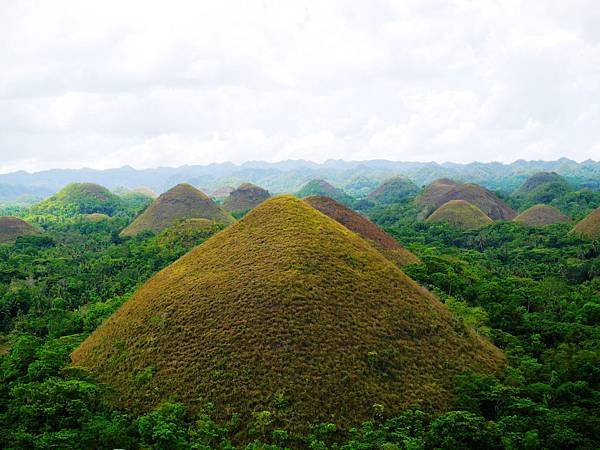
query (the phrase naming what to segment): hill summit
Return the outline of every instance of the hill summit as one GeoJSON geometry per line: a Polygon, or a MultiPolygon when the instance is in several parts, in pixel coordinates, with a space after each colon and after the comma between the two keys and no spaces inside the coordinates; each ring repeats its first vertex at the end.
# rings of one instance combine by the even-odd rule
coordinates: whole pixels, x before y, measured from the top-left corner
{"type": "Polygon", "coordinates": [[[455,228],[462,230],[470,230],[482,228],[492,223],[492,219],[487,216],[482,210],[468,202],[463,200],[450,200],[435,211],[425,220],[428,222],[444,222],[455,228]]]}
{"type": "Polygon", "coordinates": [[[0,244],[14,243],[18,237],[39,234],[39,231],[34,227],[25,221],[19,218],[10,216],[3,217],[0,217],[0,244]]]}
{"type": "Polygon", "coordinates": [[[562,176],[554,172],[538,172],[528,178],[513,194],[513,196],[520,199],[527,204],[535,204],[540,203],[545,204],[549,203],[553,200],[560,197],[568,192],[574,189],[562,176]]]}
{"type": "Polygon", "coordinates": [[[560,223],[570,222],[571,219],[554,207],[542,204],[538,204],[526,210],[518,215],[514,220],[516,222],[531,226],[543,226],[560,223]]]}
{"type": "Polygon", "coordinates": [[[100,213],[109,215],[113,214],[123,206],[121,198],[104,187],[93,183],[71,183],[66,186],[57,193],[49,198],[33,206],[31,210],[35,214],[46,214],[70,215],[100,213]]]}
{"type": "Polygon", "coordinates": [[[199,190],[188,184],[182,182],[161,195],[149,205],[147,209],[143,212],[127,227],[121,232],[121,236],[133,236],[145,230],[158,232],[180,220],[195,218],[202,218],[227,225],[233,222],[233,218],[211,199],[199,190]]]}
{"type": "Polygon", "coordinates": [[[587,238],[595,240],[600,240],[600,208],[597,208],[589,214],[589,215],[579,222],[577,224],[571,231],[574,234],[580,235],[587,238]]]}
{"type": "Polygon", "coordinates": [[[305,199],[305,202],[329,217],[340,223],[350,230],[360,235],[370,241],[390,259],[402,266],[408,264],[414,264],[420,262],[419,258],[411,252],[400,245],[396,240],[377,225],[372,222],[367,218],[353,210],[328,197],[320,196],[310,196],[305,199]]]}
{"type": "Polygon", "coordinates": [[[425,189],[416,199],[416,203],[423,211],[423,217],[426,217],[441,206],[451,200],[463,200],[477,207],[481,210],[490,218],[494,220],[511,220],[518,214],[493,193],[486,189],[476,184],[466,183],[459,183],[449,179],[444,178],[435,181],[428,185],[425,189]]]}
{"type": "Polygon", "coordinates": [[[153,277],[72,353],[73,365],[85,368],[115,389],[120,406],[145,411],[174,395],[194,409],[209,401],[224,418],[238,412],[240,429],[247,429],[253,412],[269,411],[272,419],[293,431],[305,431],[309,422],[334,422],[342,426],[359,423],[371,416],[376,403],[392,414],[417,403],[426,408],[447,408],[452,402],[453,376],[466,370],[481,372],[495,371],[504,365],[502,352],[458,321],[438,299],[414,282],[363,238],[294,197],[280,196],[265,201],[238,222],[214,236],[153,277]]]}
{"type": "Polygon", "coordinates": [[[222,206],[226,210],[233,213],[238,213],[245,212],[252,209],[271,196],[268,191],[260,187],[250,183],[242,183],[239,187],[232,191],[224,201],[222,206]]]}
{"type": "Polygon", "coordinates": [[[386,205],[400,202],[415,195],[418,191],[417,185],[407,178],[398,176],[389,179],[385,181],[368,195],[369,200],[386,205]]]}
{"type": "Polygon", "coordinates": [[[325,180],[321,179],[314,179],[305,184],[296,194],[297,197],[302,198],[313,196],[325,196],[347,205],[351,204],[354,199],[341,189],[335,187],[325,180]]]}

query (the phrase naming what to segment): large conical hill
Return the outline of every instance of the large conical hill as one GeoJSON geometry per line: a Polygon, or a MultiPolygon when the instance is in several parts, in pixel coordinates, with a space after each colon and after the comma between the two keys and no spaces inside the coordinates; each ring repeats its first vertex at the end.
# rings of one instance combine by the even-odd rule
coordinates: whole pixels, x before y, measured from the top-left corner
{"type": "Polygon", "coordinates": [[[127,227],[121,232],[121,236],[132,236],[146,230],[158,232],[168,227],[179,220],[195,218],[202,218],[226,225],[231,223],[235,220],[210,198],[199,190],[188,184],[182,183],[162,194],[153,202],[127,227]]]}
{"type": "Polygon", "coordinates": [[[553,224],[570,222],[572,220],[559,210],[551,206],[543,204],[539,204],[529,208],[518,215],[514,220],[516,222],[522,223],[529,226],[544,226],[553,224]]]}
{"type": "Polygon", "coordinates": [[[370,241],[387,256],[401,266],[408,264],[414,264],[420,262],[419,258],[411,252],[402,246],[391,236],[378,226],[362,215],[340,203],[328,197],[322,196],[311,196],[303,199],[310,205],[329,217],[340,223],[350,230],[360,235],[370,241]]]}
{"type": "Polygon", "coordinates": [[[267,199],[271,196],[268,191],[260,187],[250,183],[242,183],[239,187],[232,191],[224,201],[222,206],[227,211],[234,213],[241,213],[252,209],[267,199]]]}
{"type": "Polygon", "coordinates": [[[33,206],[31,210],[33,214],[44,214],[67,215],[102,213],[103,214],[112,215],[124,206],[121,198],[104,187],[93,183],[71,183],[66,186],[56,194],[45,200],[33,206]]]}
{"type": "Polygon", "coordinates": [[[594,240],[600,240],[600,208],[597,208],[582,220],[576,224],[576,226],[572,229],[571,233],[575,234],[594,240]]]}
{"type": "Polygon", "coordinates": [[[25,221],[19,218],[11,216],[0,217],[0,244],[14,243],[18,237],[39,234],[39,230],[25,221]]]}
{"type": "Polygon", "coordinates": [[[463,200],[451,200],[443,205],[431,214],[426,220],[428,222],[444,222],[455,228],[462,230],[470,230],[482,228],[492,223],[492,219],[487,216],[483,211],[476,206],[469,203],[463,200]]]}
{"type": "Polygon", "coordinates": [[[223,418],[239,412],[239,429],[246,430],[253,412],[269,411],[275,422],[291,431],[306,431],[307,423],[333,422],[343,426],[358,424],[372,416],[374,404],[382,404],[387,415],[418,404],[425,408],[448,408],[452,402],[453,376],[466,370],[485,372],[499,370],[505,362],[501,351],[456,320],[439,300],[415,283],[364,239],[302,201],[289,196],[268,199],[235,224],[223,230],[153,277],[73,352],[72,364],[85,368],[116,391],[115,401],[121,406],[140,411],[148,410],[168,398],[176,398],[195,409],[210,401],[223,418]]]}

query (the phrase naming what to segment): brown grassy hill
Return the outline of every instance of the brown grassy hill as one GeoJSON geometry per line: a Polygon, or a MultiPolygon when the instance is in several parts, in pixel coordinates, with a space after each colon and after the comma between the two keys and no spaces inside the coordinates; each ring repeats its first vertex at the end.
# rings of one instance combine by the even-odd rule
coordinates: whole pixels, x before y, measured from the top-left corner
{"type": "Polygon", "coordinates": [[[127,227],[121,232],[121,236],[133,236],[145,230],[159,232],[179,220],[191,218],[204,218],[218,223],[229,224],[234,222],[233,218],[211,199],[199,190],[188,184],[183,183],[176,186],[161,195],[127,227]]]}
{"type": "Polygon", "coordinates": [[[476,206],[480,209],[493,220],[511,220],[518,214],[493,193],[486,189],[478,185],[469,183],[465,184],[460,183],[447,179],[441,179],[433,182],[415,199],[417,205],[421,208],[423,212],[422,216],[426,217],[441,206],[451,200],[463,200],[476,206]]]}
{"type": "Polygon", "coordinates": [[[517,216],[514,220],[516,222],[531,226],[544,226],[557,223],[569,222],[572,220],[556,208],[542,204],[538,204],[526,210],[517,216]]]}
{"type": "Polygon", "coordinates": [[[304,199],[304,201],[324,214],[340,223],[350,230],[358,234],[372,242],[387,256],[395,262],[402,266],[408,264],[414,264],[420,262],[419,258],[411,252],[400,245],[397,241],[378,226],[362,215],[336,201],[328,197],[322,196],[311,196],[304,199]]]}
{"type": "Polygon", "coordinates": [[[302,201],[289,196],[268,199],[235,224],[211,238],[153,277],[72,353],[73,365],[86,368],[116,390],[116,403],[135,410],[147,410],[173,394],[195,409],[210,401],[223,416],[240,413],[240,429],[245,430],[253,412],[269,410],[276,423],[294,431],[306,431],[306,422],[334,422],[344,426],[372,417],[373,404],[382,404],[389,415],[416,403],[425,408],[446,408],[451,404],[454,375],[468,369],[485,372],[499,369],[504,363],[503,353],[453,317],[444,305],[383,256],[370,243],[302,201]]]}
{"type": "Polygon", "coordinates": [[[267,199],[271,196],[267,190],[250,183],[243,183],[238,188],[231,192],[227,198],[224,201],[222,206],[227,211],[236,213],[247,211],[252,209],[267,199]]]}
{"type": "Polygon", "coordinates": [[[596,240],[600,239],[600,208],[595,209],[595,210],[582,220],[572,229],[571,233],[580,235],[591,239],[596,240]]]}
{"type": "Polygon", "coordinates": [[[34,227],[20,218],[9,216],[0,217],[0,242],[2,244],[15,242],[18,237],[39,234],[39,230],[34,227]]]}
{"type": "Polygon", "coordinates": [[[494,222],[482,211],[477,207],[464,200],[451,200],[443,205],[432,213],[426,220],[428,222],[444,222],[455,228],[463,230],[469,230],[478,229],[486,226],[494,222]]]}

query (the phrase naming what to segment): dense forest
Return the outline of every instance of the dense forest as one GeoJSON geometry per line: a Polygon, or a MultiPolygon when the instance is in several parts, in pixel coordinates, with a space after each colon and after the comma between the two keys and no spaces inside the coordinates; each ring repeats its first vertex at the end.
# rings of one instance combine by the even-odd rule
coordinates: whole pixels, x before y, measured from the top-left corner
{"type": "MultiPolygon", "coordinates": [[[[145,448],[168,449],[207,448],[418,449],[530,449],[599,448],[600,432],[600,241],[571,232],[574,223],[565,222],[533,227],[510,220],[496,220],[468,230],[424,220],[416,186],[408,193],[402,186],[400,198],[383,192],[369,198],[367,188],[350,203],[417,256],[420,261],[403,267],[405,273],[440,298],[457,320],[491,341],[506,354],[507,366],[498,374],[459,373],[452,382],[455,395],[450,409],[437,412],[422,403],[391,415],[382,405],[374,405],[370,419],[349,428],[333,422],[307,423],[308,432],[301,434],[287,428],[278,418],[277,410],[290,407],[282,395],[268,410],[252,411],[252,421],[242,429],[235,414],[226,419],[210,401],[193,410],[174,396],[150,411],[142,413],[115,407],[115,392],[84,369],[71,366],[71,352],[152,276],[224,228],[227,224],[198,228],[183,225],[181,220],[161,231],[143,231],[131,237],[120,234],[153,199],[141,196],[119,196],[103,191],[104,200],[76,197],[77,209],[61,203],[64,192],[30,208],[22,205],[5,206],[0,215],[17,215],[37,227],[39,232],[0,246],[0,447],[16,449],[145,448]]],[[[551,205],[576,222],[600,206],[600,193],[583,185],[573,186],[551,179],[551,183],[518,191],[513,195],[498,193],[498,199],[519,213],[538,203],[551,205]]],[[[384,363],[372,354],[368,363],[385,377],[384,363]]],[[[153,374],[151,370],[135,375],[140,386],[153,374]]]]}

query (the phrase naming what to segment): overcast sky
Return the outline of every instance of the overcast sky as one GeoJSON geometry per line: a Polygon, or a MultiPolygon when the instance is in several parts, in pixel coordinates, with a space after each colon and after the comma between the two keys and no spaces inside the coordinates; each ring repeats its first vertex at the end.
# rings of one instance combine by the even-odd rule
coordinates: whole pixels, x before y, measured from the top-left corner
{"type": "Polygon", "coordinates": [[[328,158],[455,161],[576,158],[600,160],[600,0],[527,0],[301,1],[81,1],[0,1],[0,6],[0,172],[66,167],[108,168],[128,164],[138,168],[229,161],[303,159],[322,161],[328,158]]]}

